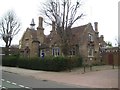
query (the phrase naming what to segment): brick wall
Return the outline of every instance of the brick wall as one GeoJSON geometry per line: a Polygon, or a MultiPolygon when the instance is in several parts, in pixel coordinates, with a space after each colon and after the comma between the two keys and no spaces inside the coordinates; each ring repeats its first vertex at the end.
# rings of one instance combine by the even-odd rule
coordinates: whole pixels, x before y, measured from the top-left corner
{"type": "Polygon", "coordinates": [[[119,63],[120,61],[119,62],[120,53],[117,47],[115,48],[109,48],[104,52],[102,52],[102,59],[103,63],[109,65],[114,65],[112,64],[117,65],[119,64],[120,65],[119,63]]]}

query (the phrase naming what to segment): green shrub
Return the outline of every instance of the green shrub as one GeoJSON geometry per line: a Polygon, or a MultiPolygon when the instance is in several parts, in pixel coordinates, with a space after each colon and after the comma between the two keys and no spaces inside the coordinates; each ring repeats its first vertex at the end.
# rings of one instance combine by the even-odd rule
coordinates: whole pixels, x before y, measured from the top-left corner
{"type": "Polygon", "coordinates": [[[61,71],[68,69],[72,69],[73,68],[82,66],[82,58],[80,57],[70,57],[72,58],[68,57],[63,57],[61,56],[57,57],[49,56],[42,58],[36,57],[32,58],[28,58],[20,57],[19,58],[15,56],[12,56],[8,57],[7,58],[5,57],[3,61],[3,65],[8,66],[16,66],[22,68],[37,70],[52,71],[58,71],[56,72],[61,71]]]}
{"type": "Polygon", "coordinates": [[[73,56],[75,57],[68,57],[67,60],[67,64],[68,68],[72,69],[73,68],[77,67],[81,67],[83,62],[81,57],[77,57],[73,56]]]}
{"type": "Polygon", "coordinates": [[[28,67],[28,63],[29,63],[27,58],[20,57],[18,60],[18,67],[23,68],[27,68],[28,67]]]}
{"type": "Polygon", "coordinates": [[[2,59],[2,64],[3,66],[7,66],[16,67],[18,62],[18,59],[19,57],[11,55],[12,56],[4,56],[2,59]]]}
{"type": "Polygon", "coordinates": [[[51,67],[53,68],[50,68],[54,70],[52,71],[61,71],[66,69],[67,61],[64,57],[54,57],[52,61],[51,67]]]}

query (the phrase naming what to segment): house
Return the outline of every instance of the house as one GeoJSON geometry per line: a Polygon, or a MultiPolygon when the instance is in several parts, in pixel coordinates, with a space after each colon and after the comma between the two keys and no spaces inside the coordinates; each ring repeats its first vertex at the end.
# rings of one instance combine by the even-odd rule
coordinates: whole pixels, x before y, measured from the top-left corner
{"type": "MultiPolygon", "coordinates": [[[[43,22],[43,18],[41,17],[39,17],[39,23],[36,31],[35,28],[35,24],[33,19],[30,25],[30,28],[27,28],[22,37],[20,41],[19,47],[21,51],[21,55],[29,57],[36,57],[53,56],[58,56],[63,55],[61,48],[61,43],[60,38],[55,28],[55,24],[53,21],[52,25],[52,29],[49,35],[45,35],[44,33],[43,22]]],[[[71,43],[71,47],[69,51],[69,54],[70,56],[81,55],[84,60],[84,63],[90,63],[91,61],[96,63],[100,62],[100,47],[104,47],[106,44],[104,40],[104,36],[102,34],[99,38],[98,23],[99,22],[95,22],[93,27],[91,23],[88,23],[88,24],[76,27],[73,27],[71,30],[71,37],[70,39],[71,43]]]]}

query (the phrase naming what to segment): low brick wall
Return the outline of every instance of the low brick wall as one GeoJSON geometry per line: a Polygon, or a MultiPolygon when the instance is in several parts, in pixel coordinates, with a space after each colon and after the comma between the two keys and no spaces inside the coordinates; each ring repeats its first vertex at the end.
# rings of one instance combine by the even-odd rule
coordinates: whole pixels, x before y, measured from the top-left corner
{"type": "Polygon", "coordinates": [[[120,59],[119,61],[120,57],[120,52],[118,51],[116,51],[112,52],[114,51],[110,51],[108,52],[102,52],[102,62],[105,64],[109,65],[113,65],[113,64],[117,66],[120,65],[120,59]]]}

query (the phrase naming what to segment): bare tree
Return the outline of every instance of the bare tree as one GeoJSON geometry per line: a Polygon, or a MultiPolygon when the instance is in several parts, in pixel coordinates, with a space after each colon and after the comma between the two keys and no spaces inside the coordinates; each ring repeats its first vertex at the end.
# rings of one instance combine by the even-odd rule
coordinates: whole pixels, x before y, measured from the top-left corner
{"type": "Polygon", "coordinates": [[[3,40],[5,43],[5,55],[9,55],[9,48],[11,44],[11,40],[12,42],[14,35],[15,37],[16,33],[17,35],[20,30],[21,23],[19,22],[16,15],[14,11],[9,11],[5,14],[6,15],[2,17],[0,21],[0,35],[3,40]]]}
{"type": "Polygon", "coordinates": [[[79,14],[76,13],[80,12],[81,1],[79,0],[77,0],[75,4],[72,4],[71,0],[61,0],[63,1],[59,0],[61,1],[57,0],[49,0],[48,3],[44,4],[43,9],[41,11],[42,14],[50,20],[44,22],[46,22],[46,23],[51,25],[52,24],[48,21],[55,22],[56,28],[56,30],[59,35],[61,39],[62,45],[62,50],[64,55],[68,55],[68,48],[70,45],[71,29],[72,25],[78,20],[82,18],[84,15],[83,13],[79,14]]]}

